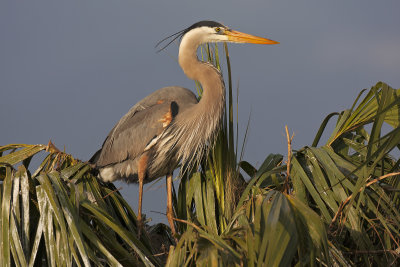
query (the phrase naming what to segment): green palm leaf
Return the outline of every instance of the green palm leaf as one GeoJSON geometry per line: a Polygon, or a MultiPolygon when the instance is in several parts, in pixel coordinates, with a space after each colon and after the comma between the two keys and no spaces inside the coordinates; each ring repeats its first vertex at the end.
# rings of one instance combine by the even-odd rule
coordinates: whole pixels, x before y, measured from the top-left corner
{"type": "Polygon", "coordinates": [[[3,181],[0,185],[0,195],[2,200],[0,228],[2,228],[0,256],[3,266],[34,266],[38,265],[61,266],[87,266],[94,265],[99,266],[109,264],[114,266],[129,265],[161,266],[160,261],[156,258],[148,236],[144,235],[139,239],[136,235],[136,216],[112,184],[107,185],[98,182],[91,172],[90,167],[86,164],[74,159],[69,155],[54,149],[50,146],[38,145],[11,145],[2,147],[0,151],[9,153],[0,157],[0,168],[3,181]],[[20,162],[25,163],[33,156],[44,149],[52,150],[32,176],[23,164],[16,170],[11,166],[20,162]]]}

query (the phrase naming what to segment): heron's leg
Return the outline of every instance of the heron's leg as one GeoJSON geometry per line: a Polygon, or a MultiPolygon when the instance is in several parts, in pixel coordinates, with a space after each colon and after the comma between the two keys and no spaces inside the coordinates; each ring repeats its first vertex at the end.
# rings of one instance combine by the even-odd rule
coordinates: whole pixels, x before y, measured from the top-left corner
{"type": "Polygon", "coordinates": [[[143,186],[143,179],[140,179],[139,177],[139,194],[138,211],[138,215],[137,219],[138,225],[138,234],[139,238],[140,238],[142,226],[143,226],[142,219],[142,204],[143,186]]]}
{"type": "Polygon", "coordinates": [[[172,174],[168,174],[166,178],[167,178],[167,218],[173,235],[174,237],[176,233],[174,224],[173,215],[172,195],[172,174]]]}
{"type": "Polygon", "coordinates": [[[143,226],[142,217],[142,203],[143,189],[143,185],[147,170],[148,157],[146,153],[141,156],[141,157],[138,162],[138,172],[139,192],[139,196],[138,211],[138,215],[137,219],[138,223],[138,235],[140,239],[141,231],[143,226]]]}

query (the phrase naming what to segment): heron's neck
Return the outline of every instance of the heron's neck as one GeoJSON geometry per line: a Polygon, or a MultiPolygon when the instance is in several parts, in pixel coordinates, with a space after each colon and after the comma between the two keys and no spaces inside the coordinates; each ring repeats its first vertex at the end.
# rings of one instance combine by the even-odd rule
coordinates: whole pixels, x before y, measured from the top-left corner
{"type": "Polygon", "coordinates": [[[198,44],[188,43],[182,40],[181,45],[179,51],[179,63],[184,72],[190,79],[198,81],[202,85],[203,93],[200,101],[197,108],[204,107],[208,107],[208,111],[211,108],[218,108],[213,105],[217,105],[220,112],[224,111],[223,110],[225,95],[225,88],[220,72],[214,67],[210,64],[199,61],[197,57],[197,52],[198,44]]]}
{"type": "Polygon", "coordinates": [[[220,127],[225,105],[225,87],[221,75],[218,70],[208,63],[200,62],[197,57],[197,46],[190,42],[185,42],[185,35],[181,43],[179,53],[179,64],[187,76],[191,79],[198,81],[203,86],[203,93],[200,102],[177,116],[174,125],[178,130],[174,134],[178,136],[177,140],[183,140],[180,144],[181,148],[178,152],[178,157],[182,162],[182,166],[195,166],[199,163],[206,151],[212,147],[215,143],[220,127]]]}

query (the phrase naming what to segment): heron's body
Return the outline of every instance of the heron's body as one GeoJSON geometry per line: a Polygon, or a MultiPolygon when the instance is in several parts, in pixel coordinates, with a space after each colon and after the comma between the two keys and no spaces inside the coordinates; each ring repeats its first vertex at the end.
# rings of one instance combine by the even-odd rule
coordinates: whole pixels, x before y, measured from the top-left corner
{"type": "Polygon", "coordinates": [[[127,179],[128,182],[138,182],[138,161],[143,153],[147,152],[149,155],[149,159],[146,176],[144,182],[146,183],[152,181],[157,178],[173,172],[179,162],[176,151],[179,150],[180,143],[172,138],[166,138],[171,136],[166,134],[162,135],[169,127],[177,128],[180,115],[198,103],[197,99],[193,92],[185,88],[179,87],[166,87],[156,91],[139,102],[128,111],[121,119],[110,132],[105,141],[96,161],[96,165],[99,170],[100,177],[105,181],[113,181],[119,179],[127,179]],[[162,157],[166,161],[160,162],[159,157],[162,157]],[[132,145],[126,146],[127,139],[132,145]],[[169,154],[166,158],[165,154],[169,154]]]}
{"type": "Polygon", "coordinates": [[[224,42],[274,44],[278,42],[234,31],[219,23],[211,21],[201,21],[182,31],[171,36],[182,37],[179,52],[179,64],[188,78],[199,81],[203,88],[203,93],[200,102],[190,90],[179,87],[168,87],[160,89],[139,102],[128,111],[111,131],[104,142],[102,148],[93,156],[91,161],[99,171],[99,178],[105,181],[113,181],[117,179],[121,179],[132,182],[139,182],[139,206],[138,219],[141,220],[141,208],[143,183],[149,182],[161,176],[167,175],[168,204],[167,209],[167,215],[173,234],[174,230],[172,203],[172,173],[179,163],[190,168],[197,165],[207,151],[215,142],[224,110],[225,102],[225,87],[220,72],[209,63],[199,61],[197,57],[197,49],[200,44],[211,42],[224,42]]]}

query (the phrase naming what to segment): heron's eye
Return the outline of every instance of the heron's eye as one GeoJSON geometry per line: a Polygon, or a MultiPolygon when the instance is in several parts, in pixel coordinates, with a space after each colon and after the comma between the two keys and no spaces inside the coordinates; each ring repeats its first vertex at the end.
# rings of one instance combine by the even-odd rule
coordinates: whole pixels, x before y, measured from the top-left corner
{"type": "Polygon", "coordinates": [[[221,31],[221,28],[217,27],[216,29],[215,27],[215,30],[217,33],[221,31]]]}

